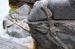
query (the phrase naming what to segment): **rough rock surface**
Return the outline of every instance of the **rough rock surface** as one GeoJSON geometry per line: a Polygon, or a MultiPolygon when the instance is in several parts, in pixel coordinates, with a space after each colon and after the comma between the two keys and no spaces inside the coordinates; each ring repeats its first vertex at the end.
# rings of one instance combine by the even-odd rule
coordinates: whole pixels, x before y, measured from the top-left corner
{"type": "Polygon", "coordinates": [[[52,0],[51,0],[48,6],[53,13],[53,18],[55,19],[59,19],[59,20],[63,19],[61,20],[65,19],[69,20],[74,19],[75,21],[75,1],[73,0],[65,0],[67,1],[63,0],[61,0],[63,1],[59,0],[58,3],[52,0]],[[62,5],[61,3],[62,1],[62,5]]]}
{"type": "MultiPolygon", "coordinates": [[[[35,5],[31,12],[29,17],[28,17],[28,20],[29,20],[29,26],[30,26],[31,30],[32,33],[31,34],[32,34],[32,36],[35,39],[35,42],[37,42],[37,45],[38,45],[38,49],[61,49],[61,48],[59,48],[61,46],[61,44],[59,44],[59,41],[58,42],[53,38],[54,35],[55,37],[58,40],[60,39],[62,41],[62,43],[66,44],[69,47],[69,49],[75,49],[75,40],[74,40],[75,39],[75,27],[74,27],[75,26],[75,20],[61,20],[62,16],[64,16],[63,18],[65,19],[65,15],[60,16],[60,20],[55,20],[55,19],[49,19],[49,22],[47,20],[48,19],[46,15],[44,15],[46,13],[42,8],[39,3],[36,6],[35,5]],[[50,24],[50,30],[49,30],[49,24],[50,24]],[[50,33],[56,33],[53,35],[53,34],[50,33]],[[57,46],[57,45],[59,45],[57,46]],[[56,36],[57,35],[57,36],[56,36]]],[[[52,6],[49,7],[53,9],[56,14],[61,15],[60,12],[59,13],[57,13],[59,10],[58,8],[60,7],[57,6],[57,9],[53,8],[56,7],[56,6],[53,6],[54,4],[51,2],[51,4],[48,5],[52,5],[52,6]],[[55,12],[55,10],[57,11],[55,12]],[[57,10],[58,9],[58,11],[57,10]],[[53,5],[52,5],[53,4],[53,5]],[[52,6],[53,6],[53,7],[52,6]]],[[[74,18],[74,17],[71,17],[72,15],[70,15],[70,17],[67,17],[67,18],[70,18],[70,17],[72,18],[74,18]]],[[[54,15],[56,16],[54,13],[52,13],[54,17],[54,15]]],[[[62,10],[63,11],[63,13],[66,11],[62,10]]],[[[50,0],[53,1],[53,0],[50,0]]],[[[55,3],[55,1],[54,2],[55,3]]],[[[53,18],[51,17],[51,18],[53,18]]],[[[60,1],[60,0],[59,1],[60,1]]],[[[60,3],[60,2],[59,2],[60,3]]],[[[60,4],[59,4],[60,5],[60,4]]],[[[50,9],[51,10],[51,9],[50,9]]],[[[67,9],[68,10],[68,9],[67,9]]],[[[74,12],[75,12],[75,11],[74,12]]],[[[75,13],[74,13],[75,14],[75,13]]],[[[74,16],[74,15],[73,15],[74,16]]]]}
{"type": "Polygon", "coordinates": [[[4,27],[8,34],[15,37],[23,38],[29,35],[29,33],[27,31],[23,29],[24,28],[26,29],[29,30],[29,28],[28,25],[26,24],[26,22],[25,22],[27,20],[27,17],[30,11],[30,7],[27,4],[25,4],[16,10],[16,11],[8,15],[4,20],[4,27]],[[16,22],[17,24],[13,23],[16,22]],[[21,25],[22,27],[20,27],[21,25]],[[25,20],[23,21],[23,20],[25,20]],[[18,24],[18,25],[17,25],[18,24]]]}
{"type": "Polygon", "coordinates": [[[3,22],[3,26],[6,31],[6,33],[8,36],[9,37],[2,35],[1,37],[3,38],[0,38],[0,46],[1,44],[0,49],[32,49],[33,47],[33,40],[31,36],[28,31],[26,31],[29,30],[28,24],[26,24],[26,20],[28,15],[30,11],[30,7],[26,4],[25,4],[16,10],[14,11],[16,12],[11,13],[6,17],[5,18],[3,22]],[[24,29],[28,29],[26,30],[24,29]],[[23,20],[25,21],[22,21],[23,20]],[[17,26],[17,24],[18,24],[18,25],[17,26]],[[21,26],[22,26],[22,27],[21,28],[21,26]]]}
{"type": "Polygon", "coordinates": [[[1,37],[0,38],[0,49],[28,49],[28,48],[17,43],[10,40],[5,39],[1,37]]]}

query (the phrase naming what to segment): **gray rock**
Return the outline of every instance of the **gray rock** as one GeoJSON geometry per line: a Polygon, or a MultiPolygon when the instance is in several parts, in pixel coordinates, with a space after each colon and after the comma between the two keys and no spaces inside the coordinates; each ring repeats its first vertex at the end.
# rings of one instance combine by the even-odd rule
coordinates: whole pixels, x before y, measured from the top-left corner
{"type": "Polygon", "coordinates": [[[19,7],[16,11],[17,12],[20,14],[26,16],[24,15],[28,15],[31,9],[30,6],[29,6],[26,4],[22,5],[24,6],[19,7]]]}
{"type": "Polygon", "coordinates": [[[24,5],[17,9],[7,17],[11,17],[10,16],[19,20],[22,20],[27,18],[28,14],[29,14],[31,9],[30,6],[29,6],[26,4],[24,4],[24,5]]]}
{"type": "Polygon", "coordinates": [[[26,24],[26,22],[22,22],[22,20],[26,20],[28,15],[30,11],[30,7],[27,4],[24,4],[23,6],[20,7],[21,7],[15,10],[13,13],[11,13],[4,20],[3,22],[4,23],[4,28],[5,28],[5,30],[7,30],[6,32],[11,36],[12,36],[17,38],[23,38],[28,36],[30,36],[29,32],[27,32],[26,30],[22,29],[21,27],[15,24],[14,23],[13,21],[17,22],[17,23],[21,23],[20,25],[24,28],[26,29],[29,29],[27,24],[26,24]],[[14,19],[14,20],[13,20],[14,19]],[[22,22],[22,23],[21,22],[22,22]]]}
{"type": "MultiPolygon", "coordinates": [[[[36,6],[34,6],[28,18],[29,21],[29,26],[30,26],[31,30],[32,33],[31,33],[32,37],[34,38],[36,43],[37,43],[38,46],[38,49],[63,49],[58,47],[62,47],[63,45],[62,44],[66,45],[66,47],[70,47],[68,49],[74,49],[75,47],[74,46],[75,46],[75,40],[74,39],[75,39],[75,27],[74,27],[75,26],[75,20],[61,20],[61,19],[75,19],[75,16],[74,15],[75,15],[75,9],[71,8],[69,5],[69,4],[67,4],[67,2],[65,2],[65,0],[62,0],[62,1],[64,1],[64,2],[61,2],[61,0],[58,1],[56,0],[56,3],[55,0],[50,0],[50,1],[53,1],[49,3],[49,5],[48,8],[50,8],[51,11],[53,12],[52,14],[53,14],[53,17],[52,18],[54,18],[54,19],[49,19],[49,21],[46,22],[45,24],[46,19],[48,19],[47,16],[45,14],[42,8],[40,5],[40,4],[36,6]],[[63,4],[63,9],[62,9],[62,4],[63,4]],[[59,19],[59,20],[54,20],[54,19],[59,19]],[[59,41],[62,43],[60,44],[59,41]],[[50,30],[49,30],[49,27],[50,27],[50,30]],[[55,34],[53,34],[54,32],[55,34]],[[71,10],[73,10],[71,11],[71,10]],[[39,22],[41,22],[39,23],[39,22]],[[47,23],[47,22],[49,22],[47,23]],[[45,32],[45,31],[47,31],[45,32]],[[56,36],[56,35],[58,35],[56,36]],[[55,36],[53,37],[53,36],[55,36]],[[59,40],[59,39],[61,39],[59,40]],[[64,2],[65,2],[65,3],[64,2]],[[43,13],[43,14],[42,13],[43,13]],[[44,20],[45,20],[45,21],[44,20]],[[49,26],[50,25],[50,26],[49,26]],[[51,33],[52,33],[52,34],[51,33]],[[61,41],[60,40],[61,40],[61,41]]],[[[69,1],[69,0],[66,0],[66,1],[69,1]]]]}
{"type": "Polygon", "coordinates": [[[30,36],[29,32],[28,32],[25,30],[24,30],[20,27],[14,24],[15,25],[10,26],[12,27],[7,28],[7,34],[8,34],[13,37],[20,38],[24,38],[28,36],[30,36]]]}
{"type": "Polygon", "coordinates": [[[48,6],[52,12],[53,14],[53,18],[56,19],[63,19],[61,20],[66,19],[72,20],[70,19],[75,19],[75,1],[73,0],[65,0],[67,1],[64,0],[60,1],[62,0],[60,0],[57,2],[56,2],[52,0],[51,0],[48,6]],[[61,3],[62,2],[62,5],[61,3]]]}
{"type": "Polygon", "coordinates": [[[37,5],[33,6],[33,9],[32,9],[30,14],[28,18],[30,28],[32,33],[31,34],[34,40],[35,40],[35,44],[36,42],[38,46],[37,45],[37,49],[57,49],[57,46],[54,42],[53,44],[53,40],[52,42],[49,38],[51,36],[47,37],[48,34],[46,33],[49,33],[49,27],[47,19],[47,16],[45,12],[40,5],[42,3],[39,4],[35,4],[37,5]]]}
{"type": "Polygon", "coordinates": [[[17,43],[7,39],[0,37],[0,49],[28,49],[28,48],[17,43]]]}
{"type": "Polygon", "coordinates": [[[33,7],[33,8],[30,13],[28,19],[30,21],[35,22],[33,21],[38,21],[47,20],[47,16],[43,9],[42,8],[40,4],[42,3],[38,3],[36,2],[33,7]],[[35,6],[35,4],[36,4],[36,5],[35,6]]]}

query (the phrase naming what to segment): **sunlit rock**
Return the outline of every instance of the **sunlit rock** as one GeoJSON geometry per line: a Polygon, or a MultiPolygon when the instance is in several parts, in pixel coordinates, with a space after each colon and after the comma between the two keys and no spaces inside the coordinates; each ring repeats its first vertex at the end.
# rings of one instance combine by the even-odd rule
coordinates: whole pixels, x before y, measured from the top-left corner
{"type": "MultiPolygon", "coordinates": [[[[7,46],[9,46],[12,47],[14,49],[13,47],[16,47],[15,49],[23,49],[23,46],[24,46],[24,49],[32,49],[33,48],[33,40],[31,36],[28,31],[29,31],[29,27],[28,27],[28,24],[26,22],[27,21],[27,17],[30,11],[30,7],[26,4],[17,9],[19,8],[15,11],[13,13],[11,13],[7,17],[5,17],[4,21],[3,21],[3,26],[4,26],[4,28],[6,30],[6,33],[8,35],[8,37],[7,36],[1,36],[7,40],[8,40],[8,43],[7,42],[5,42],[7,46]],[[15,43],[15,45],[13,44],[12,43],[15,43]],[[18,45],[21,45],[18,47],[18,45]],[[11,43],[9,43],[11,41],[11,43]],[[22,48],[20,48],[22,46],[22,48]],[[16,43],[18,43],[16,44],[16,43]],[[17,44],[19,44],[17,45],[17,44]],[[25,29],[26,29],[26,30],[25,29]],[[7,37],[7,38],[6,38],[7,37]],[[8,43],[9,43],[9,44],[8,43]],[[10,44],[10,45],[9,45],[10,44]],[[12,45],[11,44],[12,44],[12,45]],[[16,45],[17,45],[17,46],[16,45]]],[[[6,48],[9,49],[9,47],[8,48],[6,46],[3,48],[3,47],[1,47],[2,49],[6,48]]],[[[2,43],[2,45],[4,44],[2,43]]],[[[4,40],[3,41],[4,41],[4,40]]]]}
{"type": "Polygon", "coordinates": [[[13,40],[10,40],[0,37],[0,49],[29,49],[25,46],[24,46],[12,41],[13,40]]]}
{"type": "Polygon", "coordinates": [[[27,20],[27,17],[30,11],[30,7],[26,4],[25,4],[19,8],[13,13],[9,14],[4,20],[5,27],[4,25],[5,29],[6,30],[8,30],[6,32],[11,36],[19,38],[23,38],[29,35],[29,34],[26,30],[22,29],[24,28],[28,30],[29,30],[29,28],[25,21],[27,20]],[[20,25],[15,24],[14,21],[18,23],[20,25]],[[24,20],[24,21],[23,22],[23,20],[24,20]],[[23,27],[20,27],[21,26],[23,27]]]}

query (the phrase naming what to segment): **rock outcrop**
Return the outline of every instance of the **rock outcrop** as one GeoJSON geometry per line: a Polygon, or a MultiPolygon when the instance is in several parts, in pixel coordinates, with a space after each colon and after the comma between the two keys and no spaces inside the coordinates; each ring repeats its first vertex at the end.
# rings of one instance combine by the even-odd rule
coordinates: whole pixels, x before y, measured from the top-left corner
{"type": "Polygon", "coordinates": [[[29,34],[28,30],[29,32],[29,28],[27,23],[26,25],[27,17],[29,15],[30,11],[31,8],[26,4],[24,4],[24,5],[17,9],[13,12],[8,15],[4,20],[3,22],[3,26],[6,31],[6,33],[9,37],[3,35],[4,37],[1,36],[0,39],[0,48],[3,49],[32,49],[33,47],[33,40],[31,36],[31,34],[29,34]]]}

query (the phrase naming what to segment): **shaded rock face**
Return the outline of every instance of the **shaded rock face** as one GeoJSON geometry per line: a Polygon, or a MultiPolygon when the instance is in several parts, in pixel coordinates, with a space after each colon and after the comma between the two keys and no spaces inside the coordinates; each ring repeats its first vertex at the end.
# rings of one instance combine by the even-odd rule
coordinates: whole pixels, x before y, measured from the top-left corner
{"type": "Polygon", "coordinates": [[[45,16],[47,16],[41,8],[42,7],[35,7],[35,5],[33,9],[32,9],[30,14],[29,15],[28,20],[32,22],[37,21],[42,21],[47,20],[47,17],[45,16]]]}
{"type": "MultiPolygon", "coordinates": [[[[75,30],[74,27],[75,29],[74,25],[75,27],[75,21],[74,23],[75,20],[71,20],[74,19],[75,19],[74,15],[75,13],[75,11],[71,11],[70,13],[69,8],[71,10],[75,10],[75,9],[71,9],[74,7],[69,6],[69,4],[65,2],[66,3],[62,3],[65,4],[62,6],[65,6],[63,10],[62,11],[60,10],[61,2],[56,3],[54,2],[56,4],[54,4],[51,2],[49,2],[48,7],[52,12],[53,16],[50,18],[53,20],[49,20],[51,23],[50,24],[52,24],[50,29],[52,30],[50,32],[49,28],[49,24],[47,19],[49,19],[48,18],[45,12],[40,5],[41,4],[38,4],[34,3],[37,5],[33,6],[33,9],[32,9],[30,14],[29,15],[28,19],[30,28],[31,28],[31,32],[33,32],[31,34],[33,38],[34,38],[36,43],[37,43],[38,47],[37,49],[61,49],[59,47],[60,45],[57,46],[52,40],[51,42],[51,37],[53,37],[49,34],[52,32],[57,33],[57,35],[62,41],[62,42],[68,46],[69,46],[70,49],[75,49],[74,45],[75,47],[75,39],[74,41],[75,37],[75,32],[74,34],[75,30]],[[65,12],[66,11],[68,12],[65,12]],[[67,20],[64,20],[65,19],[67,20]],[[50,36],[47,36],[48,35],[50,36]]],[[[70,1],[68,0],[62,0],[65,1],[70,1]]],[[[51,0],[54,1],[56,0],[51,0]]]]}
{"type": "Polygon", "coordinates": [[[48,6],[49,8],[49,10],[50,8],[53,13],[53,19],[57,19],[62,20],[60,19],[64,20],[62,19],[66,20],[64,19],[70,20],[75,19],[75,15],[74,17],[75,13],[75,1],[73,0],[61,0],[63,1],[59,0],[57,1],[51,0],[48,6]]]}
{"type": "Polygon", "coordinates": [[[12,5],[17,5],[15,6],[19,7],[26,3],[33,5],[36,1],[37,1],[39,0],[9,0],[9,4],[12,5]]]}
{"type": "Polygon", "coordinates": [[[9,4],[17,5],[15,4],[19,2],[16,0],[9,0],[9,4]]]}
{"type": "MultiPolygon", "coordinates": [[[[36,46],[37,44],[36,48],[39,49],[57,49],[57,45],[54,45],[56,44],[52,42],[47,36],[47,34],[49,31],[48,32],[49,27],[47,19],[47,17],[46,13],[45,13],[40,5],[41,4],[38,4],[34,3],[37,5],[33,6],[33,8],[30,13],[28,19],[30,28],[32,33],[31,34],[33,38],[35,41],[36,44],[37,42],[36,46]]],[[[49,35],[49,37],[50,37],[50,36],[49,35]]]]}
{"type": "Polygon", "coordinates": [[[33,3],[39,0],[17,0],[21,2],[33,3]]]}
{"type": "Polygon", "coordinates": [[[21,2],[25,2],[34,3],[35,1],[39,1],[37,0],[9,0],[10,3],[14,3],[21,2]]]}

